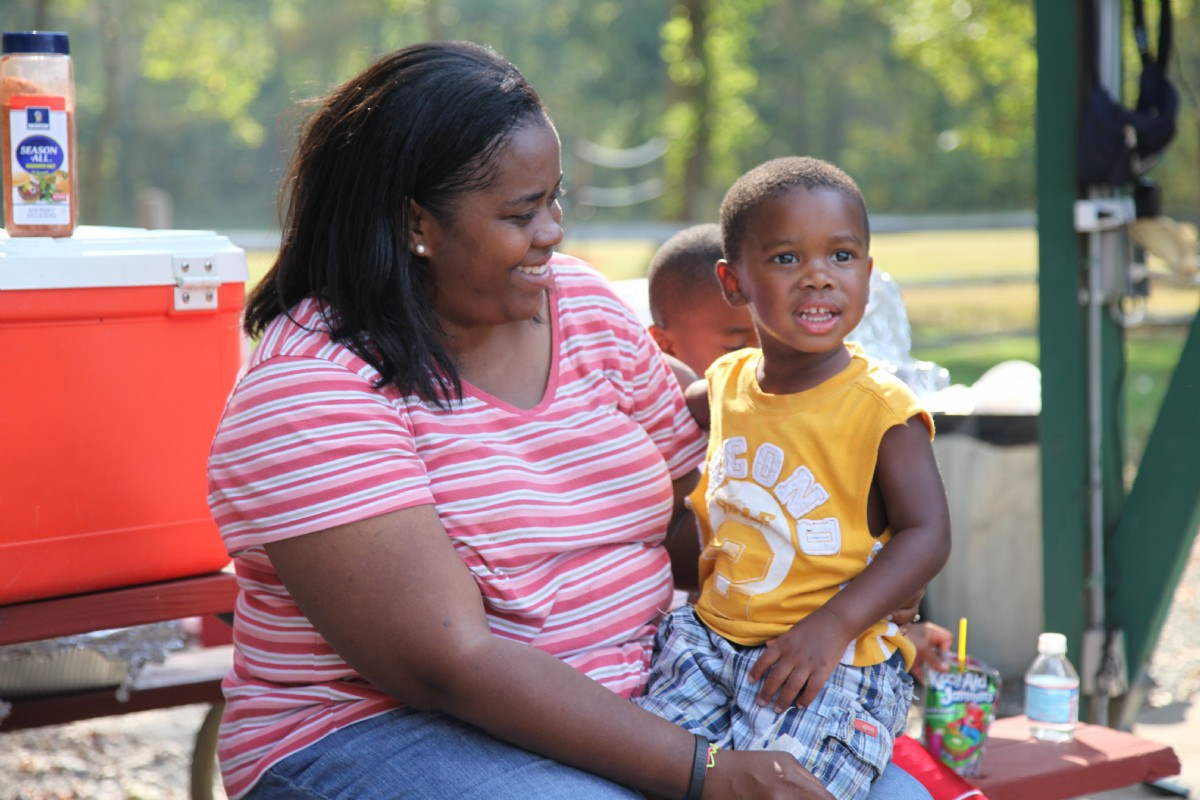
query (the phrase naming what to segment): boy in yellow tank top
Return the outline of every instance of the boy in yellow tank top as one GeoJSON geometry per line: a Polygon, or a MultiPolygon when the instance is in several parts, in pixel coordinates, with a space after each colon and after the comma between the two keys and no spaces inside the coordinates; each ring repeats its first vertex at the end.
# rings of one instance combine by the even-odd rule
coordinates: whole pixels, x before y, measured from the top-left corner
{"type": "Polygon", "coordinates": [[[689,402],[699,419],[711,415],[707,469],[690,500],[702,533],[699,601],[670,615],[659,630],[653,669],[643,705],[726,748],[789,750],[839,798],[864,798],[890,758],[893,738],[903,731],[911,695],[912,645],[886,616],[927,584],[948,558],[950,542],[945,494],[931,448],[932,419],[907,387],[844,340],[865,314],[872,265],[866,205],[855,182],[838,168],[813,158],[769,160],[735,182],[721,205],[722,258],[716,272],[728,302],[749,307],[761,346],[720,357],[706,372],[707,383],[688,388],[689,402]]]}

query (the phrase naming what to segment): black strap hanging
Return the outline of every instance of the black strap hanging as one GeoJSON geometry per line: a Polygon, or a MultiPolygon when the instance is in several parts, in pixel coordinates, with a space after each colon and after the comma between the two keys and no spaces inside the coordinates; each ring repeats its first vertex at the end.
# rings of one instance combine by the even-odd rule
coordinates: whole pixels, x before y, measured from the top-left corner
{"type": "Polygon", "coordinates": [[[1143,0],[1134,0],[1134,30],[1142,64],[1142,71],[1139,83],[1139,97],[1134,113],[1134,126],[1137,133],[1137,151],[1144,171],[1148,169],[1166,148],[1175,135],[1178,109],[1178,95],[1166,75],[1173,31],[1170,0],[1161,0],[1158,49],[1157,58],[1151,56],[1144,17],[1143,0]]]}
{"type": "MultiPolygon", "coordinates": [[[[1080,180],[1086,184],[1118,187],[1131,185],[1155,163],[1175,135],[1179,96],[1166,75],[1173,31],[1170,0],[1161,0],[1160,9],[1158,51],[1156,57],[1150,50],[1143,0],[1132,0],[1134,37],[1138,47],[1142,67],[1137,105],[1131,110],[1118,103],[1099,83],[1095,56],[1090,58],[1093,84],[1086,103],[1079,134],[1077,163],[1080,180]]],[[[1092,44],[1096,37],[1094,13],[1089,13],[1086,18],[1092,44]]],[[[1094,12],[1092,1],[1084,4],[1088,12],[1094,12]]]]}

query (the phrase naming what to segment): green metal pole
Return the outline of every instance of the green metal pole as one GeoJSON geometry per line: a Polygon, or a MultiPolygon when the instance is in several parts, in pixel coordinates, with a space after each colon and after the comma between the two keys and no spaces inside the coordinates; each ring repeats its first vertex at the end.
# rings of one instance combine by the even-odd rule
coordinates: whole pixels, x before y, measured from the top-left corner
{"type": "MultiPolygon", "coordinates": [[[[1200,523],[1200,427],[1195,424],[1195,398],[1200,387],[1200,321],[1194,321],[1128,497],[1124,485],[1124,415],[1125,333],[1105,302],[1098,319],[1092,315],[1094,340],[1088,341],[1087,266],[1097,254],[1074,228],[1073,206],[1083,194],[1075,173],[1078,120],[1090,74],[1083,11],[1092,0],[1037,0],[1038,61],[1037,142],[1039,241],[1039,321],[1043,396],[1041,428],[1045,627],[1067,634],[1074,663],[1093,675],[1100,665],[1084,660],[1080,647],[1087,629],[1116,627],[1124,631],[1127,660],[1135,690],[1123,698],[1122,722],[1128,723],[1141,700],[1138,680],[1150,659],[1200,523]],[[1090,467],[1089,399],[1099,404],[1098,476],[1090,467]],[[1094,522],[1099,524],[1103,546],[1093,547],[1094,522]],[[1104,567],[1097,580],[1093,566],[1104,567]]],[[[1096,8],[1115,13],[1119,27],[1119,0],[1096,0],[1096,8]]],[[[1094,703],[1084,718],[1107,720],[1107,707],[1094,703]]]]}
{"type": "Polygon", "coordinates": [[[1072,662],[1079,664],[1079,647],[1086,624],[1087,526],[1087,445],[1086,318],[1080,301],[1083,241],[1074,229],[1073,205],[1080,193],[1075,170],[1075,156],[1080,104],[1080,4],[1053,0],[1037,0],[1036,9],[1038,71],[1037,86],[1037,183],[1039,254],[1039,361],[1042,377],[1042,407],[1040,425],[1044,610],[1046,629],[1067,634],[1072,662]]]}

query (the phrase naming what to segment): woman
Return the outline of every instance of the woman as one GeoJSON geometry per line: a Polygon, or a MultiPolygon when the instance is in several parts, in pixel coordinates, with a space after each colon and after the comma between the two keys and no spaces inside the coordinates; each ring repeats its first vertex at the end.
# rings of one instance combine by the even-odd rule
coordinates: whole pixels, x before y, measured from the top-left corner
{"type": "Polygon", "coordinates": [[[227,680],[219,758],[230,797],[616,798],[621,797],[830,797],[797,763],[768,752],[719,752],[708,769],[707,744],[627,702],[644,683],[654,628],[672,595],[669,543],[694,573],[695,543],[686,526],[663,542],[692,485],[704,445],[653,343],[591,268],[553,253],[562,236],[558,137],[536,94],[516,69],[491,51],[464,42],[415,45],[387,56],[333,92],[307,125],[292,165],[279,259],[248,301],[245,327],[261,340],[225,411],[210,459],[210,503],[239,575],[234,667],[227,680]]]}

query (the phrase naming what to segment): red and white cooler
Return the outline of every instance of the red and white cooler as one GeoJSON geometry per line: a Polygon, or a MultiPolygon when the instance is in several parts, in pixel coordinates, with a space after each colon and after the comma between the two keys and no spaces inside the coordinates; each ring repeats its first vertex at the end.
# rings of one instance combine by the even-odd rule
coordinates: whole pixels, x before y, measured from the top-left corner
{"type": "Polygon", "coordinates": [[[221,569],[229,560],[207,507],[206,462],[213,434],[244,357],[239,325],[248,273],[244,251],[213,232],[81,226],[71,238],[9,238],[0,232],[0,605],[201,574],[221,569]]]}

